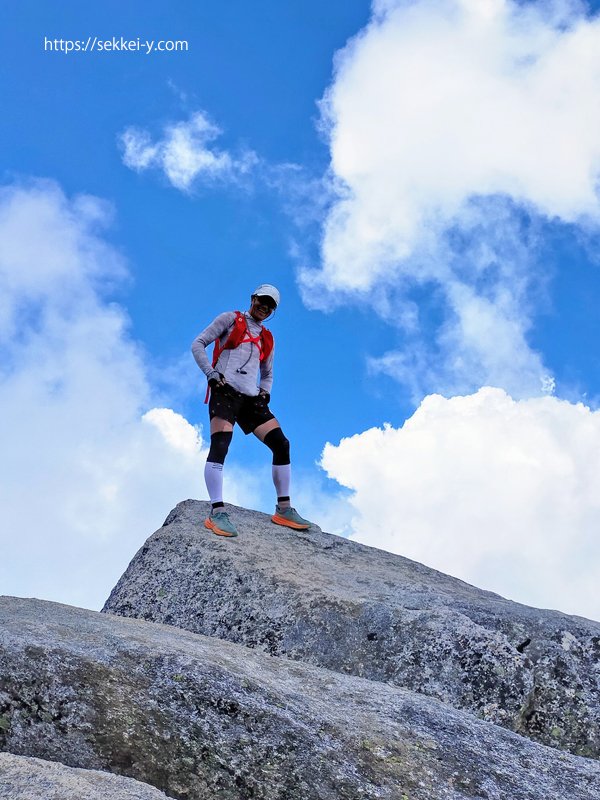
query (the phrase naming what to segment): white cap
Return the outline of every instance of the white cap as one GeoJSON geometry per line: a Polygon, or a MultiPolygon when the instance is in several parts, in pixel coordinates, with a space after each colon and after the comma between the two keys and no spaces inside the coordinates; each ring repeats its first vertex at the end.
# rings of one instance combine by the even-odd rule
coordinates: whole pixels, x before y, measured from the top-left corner
{"type": "Polygon", "coordinates": [[[267,296],[274,300],[277,307],[280,301],[280,294],[277,288],[272,285],[268,284],[262,284],[253,291],[252,296],[267,296]]]}

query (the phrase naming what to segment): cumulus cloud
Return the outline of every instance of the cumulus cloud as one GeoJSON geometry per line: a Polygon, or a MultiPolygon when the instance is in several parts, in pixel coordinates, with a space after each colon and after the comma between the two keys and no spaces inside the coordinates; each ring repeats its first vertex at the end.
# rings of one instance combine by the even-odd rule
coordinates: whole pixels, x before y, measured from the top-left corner
{"type": "Polygon", "coordinates": [[[596,487],[600,465],[600,413],[550,396],[516,401],[499,389],[483,388],[474,395],[445,399],[437,394],[427,397],[400,429],[388,425],[370,430],[325,447],[321,463],[329,476],[352,492],[350,502],[354,508],[353,539],[397,553],[518,601],[600,619],[600,602],[597,589],[600,579],[600,498],[596,487]]]}
{"type": "MultiPolygon", "coordinates": [[[[127,278],[125,259],[104,238],[111,215],[110,206],[91,196],[68,198],[54,182],[37,182],[27,185],[4,187],[0,192],[0,504],[2,508],[0,576],[0,593],[35,596],[98,609],[134,553],[152,531],[161,525],[169,509],[186,497],[206,497],[201,473],[206,451],[200,432],[170,408],[156,408],[144,354],[133,339],[125,310],[109,300],[114,283],[127,278]]],[[[230,501],[252,506],[254,486],[242,470],[233,470],[230,501]]]]}
{"type": "Polygon", "coordinates": [[[168,180],[175,188],[188,192],[201,182],[235,182],[248,173],[258,161],[256,155],[249,151],[243,153],[237,158],[225,150],[219,150],[210,144],[223,133],[208,117],[204,112],[195,112],[188,120],[172,123],[166,126],[160,139],[154,141],[148,131],[135,127],[129,127],[120,135],[119,140],[123,150],[123,163],[132,169],[139,172],[152,168],[162,170],[168,180]]]}
{"type": "Polygon", "coordinates": [[[416,392],[475,388],[484,383],[501,384],[518,397],[538,393],[551,379],[528,340],[544,270],[536,261],[541,222],[597,225],[599,219],[600,129],[600,20],[586,17],[582,5],[568,1],[522,3],[506,0],[378,0],[370,23],[336,56],[334,80],[322,102],[323,126],[331,146],[331,203],[323,228],[320,269],[304,269],[300,275],[307,302],[328,305],[358,298],[367,299],[402,331],[399,340],[417,351],[416,363],[408,363],[391,352],[378,365],[403,380],[418,369],[416,392]],[[421,307],[424,293],[436,296],[439,312],[430,319],[421,307]]]}

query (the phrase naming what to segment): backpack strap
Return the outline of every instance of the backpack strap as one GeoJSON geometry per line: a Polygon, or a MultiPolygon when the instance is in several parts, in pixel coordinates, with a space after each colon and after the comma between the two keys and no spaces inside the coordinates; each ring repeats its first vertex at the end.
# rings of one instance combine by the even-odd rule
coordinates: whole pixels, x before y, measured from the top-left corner
{"type": "Polygon", "coordinates": [[[260,334],[261,342],[260,362],[264,361],[271,353],[273,349],[274,345],[274,340],[273,335],[269,329],[263,327],[260,334]]]}
{"type": "Polygon", "coordinates": [[[212,366],[215,367],[220,356],[223,350],[228,349],[233,349],[241,344],[247,329],[246,321],[244,315],[239,311],[235,311],[235,318],[230,331],[225,341],[221,345],[221,337],[217,337],[214,344],[212,366]]]}

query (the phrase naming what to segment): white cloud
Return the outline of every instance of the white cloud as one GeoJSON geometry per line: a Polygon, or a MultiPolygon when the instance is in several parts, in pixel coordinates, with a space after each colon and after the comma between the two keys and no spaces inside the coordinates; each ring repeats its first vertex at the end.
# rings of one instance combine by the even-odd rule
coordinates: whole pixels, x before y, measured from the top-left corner
{"type": "MultiPolygon", "coordinates": [[[[307,303],[323,305],[357,298],[370,300],[378,311],[404,329],[410,347],[420,350],[418,391],[467,389],[486,383],[501,384],[518,397],[537,393],[552,379],[527,341],[533,318],[533,297],[545,270],[535,263],[539,219],[596,226],[600,218],[598,187],[600,168],[600,20],[586,18],[580,4],[560,0],[527,4],[506,0],[388,0],[376,2],[372,22],[336,56],[334,80],[322,103],[323,125],[330,139],[332,203],[323,228],[320,269],[300,272],[307,303]],[[437,293],[441,320],[431,321],[419,307],[423,292],[437,293]]],[[[414,364],[394,373],[403,381],[414,364]]],[[[386,370],[390,355],[379,365],[386,370]]]]}
{"type": "Polygon", "coordinates": [[[171,410],[151,408],[153,398],[141,352],[131,337],[127,316],[120,307],[104,299],[115,280],[127,277],[123,257],[101,237],[110,217],[110,208],[91,196],[68,199],[54,182],[38,182],[25,186],[4,187],[0,193],[0,442],[0,503],[2,507],[0,593],[37,596],[90,607],[99,607],[137,548],[164,519],[169,509],[186,496],[205,496],[202,481],[202,443],[200,432],[171,410]]]}
{"type": "Polygon", "coordinates": [[[405,556],[518,601],[600,619],[598,587],[600,580],[600,496],[597,489],[597,477],[600,472],[600,412],[551,397],[515,401],[500,389],[485,388],[472,395],[448,400],[438,395],[428,396],[402,428],[374,428],[325,448],[322,463],[328,475],[353,492],[350,501],[355,511],[353,526],[356,540],[405,556]]]}
{"type": "Polygon", "coordinates": [[[201,440],[197,430],[180,415],[167,408],[154,408],[143,415],[142,420],[154,426],[160,433],[163,439],[176,451],[195,465],[197,456],[200,450],[201,440]]]}
{"type": "Polygon", "coordinates": [[[229,153],[209,146],[221,134],[221,130],[209,120],[204,112],[196,112],[190,116],[189,120],[170,124],[165,127],[162,138],[154,143],[148,131],[134,127],[127,128],[118,138],[123,149],[123,161],[125,165],[139,172],[151,168],[161,169],[171,184],[182,191],[189,192],[198,182],[236,181],[249,172],[258,161],[254,153],[248,151],[236,158],[229,153]]]}

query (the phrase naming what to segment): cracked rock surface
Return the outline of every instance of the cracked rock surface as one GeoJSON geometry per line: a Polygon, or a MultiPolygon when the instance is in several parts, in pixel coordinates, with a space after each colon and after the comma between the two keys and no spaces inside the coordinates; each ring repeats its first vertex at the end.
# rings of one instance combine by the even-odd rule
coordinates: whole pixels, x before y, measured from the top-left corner
{"type": "Polygon", "coordinates": [[[600,762],[548,748],[433,699],[393,686],[254,651],[237,644],[193,634],[177,628],[35,600],[0,597],[0,750],[60,762],[72,767],[107,770],[150,784],[173,798],[193,800],[353,800],[382,798],[392,800],[546,800],[550,798],[600,800],[600,762]]]}
{"type": "Polygon", "coordinates": [[[405,558],[322,532],[318,527],[300,533],[272,524],[268,515],[232,506],[228,508],[240,531],[239,538],[225,540],[207,531],[202,524],[210,509],[209,503],[190,500],[180,503],[136,555],[106,602],[104,610],[120,615],[164,623],[347,674],[407,688],[469,712],[544,744],[588,757],[600,758],[600,623],[556,612],[527,607],[474,587],[405,558]]]}
{"type": "Polygon", "coordinates": [[[134,780],[95,770],[85,770],[68,767],[60,763],[46,761],[36,758],[0,753],[0,797],[4,800],[83,800],[144,800],[166,800],[165,794],[151,787],[134,780]]]}

